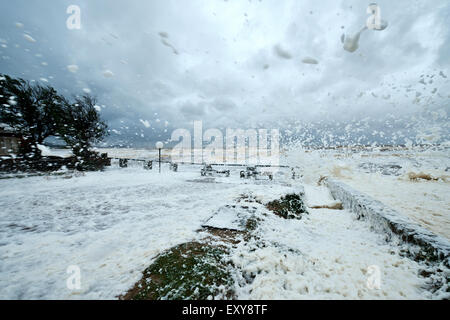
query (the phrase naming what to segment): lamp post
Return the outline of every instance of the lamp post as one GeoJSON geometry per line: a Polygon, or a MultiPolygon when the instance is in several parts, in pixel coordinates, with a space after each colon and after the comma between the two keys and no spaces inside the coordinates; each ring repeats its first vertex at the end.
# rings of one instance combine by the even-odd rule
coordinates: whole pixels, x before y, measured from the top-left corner
{"type": "Polygon", "coordinates": [[[161,173],[161,149],[162,149],[164,145],[163,142],[159,141],[155,145],[159,152],[159,173],[161,173]]]}

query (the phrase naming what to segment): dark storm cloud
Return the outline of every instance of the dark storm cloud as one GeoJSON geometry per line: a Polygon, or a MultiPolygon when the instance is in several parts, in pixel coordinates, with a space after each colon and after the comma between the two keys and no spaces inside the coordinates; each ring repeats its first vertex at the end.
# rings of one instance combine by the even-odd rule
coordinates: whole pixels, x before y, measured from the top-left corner
{"type": "Polygon", "coordinates": [[[450,4],[446,1],[378,1],[383,19],[390,23],[385,31],[363,31],[358,50],[352,53],[344,51],[340,35],[350,36],[362,29],[368,17],[366,10],[368,1],[216,1],[195,0],[187,2],[175,1],[56,1],[50,0],[34,1],[18,0],[0,2],[0,72],[22,77],[29,80],[46,81],[68,96],[90,91],[97,96],[103,115],[114,128],[122,132],[153,135],[157,132],[167,136],[173,127],[188,127],[191,120],[203,120],[206,126],[283,126],[284,121],[337,119],[341,120],[368,117],[381,118],[387,114],[402,116],[415,113],[426,107],[448,110],[449,80],[438,76],[424,88],[418,82],[422,74],[450,73],[449,20],[450,4]],[[81,30],[69,30],[66,26],[68,5],[78,5],[81,9],[81,30]],[[414,101],[416,90],[431,100],[414,101]],[[302,63],[307,56],[317,60],[318,64],[302,63]],[[151,127],[144,126],[140,120],[150,121],[151,127]],[[432,93],[435,87],[440,95],[432,93]]]}

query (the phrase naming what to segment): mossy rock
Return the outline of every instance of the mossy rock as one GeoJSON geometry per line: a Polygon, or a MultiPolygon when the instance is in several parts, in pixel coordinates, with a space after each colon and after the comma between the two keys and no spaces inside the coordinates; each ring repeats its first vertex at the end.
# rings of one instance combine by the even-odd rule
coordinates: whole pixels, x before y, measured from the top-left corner
{"type": "Polygon", "coordinates": [[[306,206],[301,198],[298,194],[288,194],[279,200],[275,200],[270,202],[265,206],[272,211],[277,215],[283,218],[288,219],[301,219],[304,214],[308,214],[306,206]]]}
{"type": "Polygon", "coordinates": [[[246,221],[245,229],[248,231],[255,231],[258,226],[258,219],[254,217],[250,218],[246,221]]]}

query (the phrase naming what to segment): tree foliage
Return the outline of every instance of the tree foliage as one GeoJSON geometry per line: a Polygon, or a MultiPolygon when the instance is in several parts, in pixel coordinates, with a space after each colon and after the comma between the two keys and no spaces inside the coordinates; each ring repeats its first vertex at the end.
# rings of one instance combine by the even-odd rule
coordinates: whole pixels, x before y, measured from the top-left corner
{"type": "Polygon", "coordinates": [[[36,144],[42,144],[47,137],[57,134],[58,125],[61,120],[61,111],[65,100],[50,86],[43,86],[39,84],[32,85],[28,82],[22,79],[15,79],[8,76],[0,76],[0,122],[5,123],[12,127],[15,131],[22,136],[21,152],[24,156],[31,157],[40,157],[40,152],[36,144]]]}
{"type": "Polygon", "coordinates": [[[22,79],[15,79],[6,75],[0,75],[0,123],[6,123],[18,134],[22,137],[20,149],[20,155],[24,158],[40,158],[41,154],[37,145],[43,143],[45,139],[51,136],[59,136],[70,146],[77,157],[86,161],[92,160],[97,155],[89,150],[94,144],[102,140],[107,134],[107,125],[101,118],[96,105],[96,99],[88,94],[80,97],[75,97],[73,102],[58,94],[54,88],[31,83],[22,79]]]}
{"type": "Polygon", "coordinates": [[[61,136],[67,144],[71,146],[74,152],[78,156],[87,155],[93,144],[102,140],[107,134],[107,127],[106,123],[102,121],[96,107],[96,99],[89,95],[85,95],[80,98],[75,98],[75,102],[71,103],[66,102],[63,114],[63,124],[59,130],[61,136]]]}

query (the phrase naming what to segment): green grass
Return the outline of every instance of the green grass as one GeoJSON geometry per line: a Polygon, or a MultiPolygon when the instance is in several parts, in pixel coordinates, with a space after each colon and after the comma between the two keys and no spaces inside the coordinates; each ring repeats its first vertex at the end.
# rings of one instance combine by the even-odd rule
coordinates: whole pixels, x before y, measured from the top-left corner
{"type": "Polygon", "coordinates": [[[152,300],[158,300],[162,299],[173,300],[204,300],[211,296],[214,297],[220,294],[227,298],[231,298],[233,295],[231,288],[233,281],[227,267],[224,257],[227,253],[225,249],[220,247],[194,242],[190,242],[175,247],[160,255],[153,264],[144,271],[142,279],[122,298],[126,299],[143,300],[147,299],[152,300]],[[225,293],[219,289],[220,285],[225,289],[225,293]]]}

